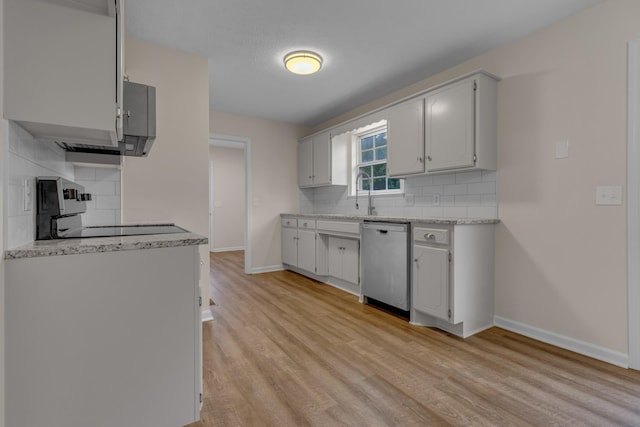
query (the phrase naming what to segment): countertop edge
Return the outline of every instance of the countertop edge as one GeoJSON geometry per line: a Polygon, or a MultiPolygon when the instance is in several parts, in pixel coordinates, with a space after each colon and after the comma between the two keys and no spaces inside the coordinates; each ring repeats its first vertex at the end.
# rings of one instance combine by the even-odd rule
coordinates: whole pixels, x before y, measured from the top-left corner
{"type": "Polygon", "coordinates": [[[281,218],[290,217],[297,217],[321,219],[334,220],[367,221],[392,222],[401,223],[425,223],[432,224],[455,225],[495,224],[501,223],[499,219],[467,218],[427,218],[405,217],[375,216],[339,214],[337,214],[283,213],[280,213],[281,218]]]}
{"type": "Polygon", "coordinates": [[[202,245],[208,243],[208,238],[189,232],[183,233],[148,235],[96,238],[62,239],[31,242],[16,248],[5,250],[4,255],[5,260],[67,255],[85,254],[133,250],[139,250],[172,247],[202,245]]]}

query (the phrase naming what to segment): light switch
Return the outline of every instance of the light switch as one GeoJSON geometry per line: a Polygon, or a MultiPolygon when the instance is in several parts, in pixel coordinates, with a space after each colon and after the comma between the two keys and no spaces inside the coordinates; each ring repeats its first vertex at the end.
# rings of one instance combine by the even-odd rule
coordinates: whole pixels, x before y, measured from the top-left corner
{"type": "Polygon", "coordinates": [[[596,189],[596,205],[622,205],[622,186],[597,186],[596,189]]]}
{"type": "Polygon", "coordinates": [[[27,212],[32,211],[33,207],[33,186],[32,179],[26,178],[23,182],[23,209],[27,212]]]}
{"type": "Polygon", "coordinates": [[[560,141],[556,143],[555,153],[555,157],[556,159],[567,158],[569,157],[569,142],[567,141],[560,141]]]}

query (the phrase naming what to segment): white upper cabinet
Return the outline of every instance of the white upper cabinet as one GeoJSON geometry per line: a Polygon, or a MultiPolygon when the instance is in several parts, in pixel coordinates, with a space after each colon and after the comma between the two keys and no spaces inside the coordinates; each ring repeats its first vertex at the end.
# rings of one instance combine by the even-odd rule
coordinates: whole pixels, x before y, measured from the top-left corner
{"type": "Polygon", "coordinates": [[[442,87],[427,94],[425,104],[425,138],[426,172],[432,172],[471,169],[496,169],[497,158],[497,83],[495,79],[483,73],[479,73],[468,78],[442,87]]]}
{"type": "Polygon", "coordinates": [[[388,144],[387,169],[389,177],[400,177],[425,172],[424,155],[424,98],[419,98],[402,103],[388,109],[387,114],[387,138],[388,144]]]}
{"type": "Polygon", "coordinates": [[[298,147],[298,185],[301,187],[306,187],[313,186],[314,181],[313,180],[313,142],[312,138],[308,138],[299,142],[298,147]]]}
{"type": "Polygon", "coordinates": [[[4,0],[4,117],[19,123],[36,138],[72,143],[116,146],[119,138],[118,123],[118,106],[122,99],[118,92],[122,78],[122,49],[124,21],[119,13],[123,8],[122,0],[51,0],[47,1],[25,0],[4,0]]]}
{"type": "Polygon", "coordinates": [[[347,138],[342,136],[332,138],[330,132],[322,132],[322,133],[308,137],[300,141],[298,145],[298,183],[299,187],[314,187],[332,185],[347,185],[347,138]]]}

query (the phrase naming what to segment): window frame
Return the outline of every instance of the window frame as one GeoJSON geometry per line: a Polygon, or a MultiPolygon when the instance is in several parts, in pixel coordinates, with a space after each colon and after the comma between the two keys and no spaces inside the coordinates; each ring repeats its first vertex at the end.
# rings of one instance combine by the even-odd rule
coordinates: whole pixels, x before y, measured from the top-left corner
{"type": "MultiPolygon", "coordinates": [[[[368,137],[387,132],[387,124],[385,120],[384,123],[372,125],[365,128],[352,134],[353,159],[352,164],[352,188],[351,195],[368,195],[369,190],[359,190],[357,177],[361,166],[373,166],[379,164],[388,164],[388,139],[386,144],[387,150],[387,154],[384,160],[374,160],[370,162],[360,162],[362,158],[362,145],[361,140],[368,137]]],[[[377,190],[371,189],[371,195],[400,195],[404,194],[404,179],[400,178],[393,178],[385,175],[386,181],[385,183],[387,188],[384,190],[377,190]],[[389,179],[399,179],[399,189],[388,189],[388,183],[389,179]]],[[[370,187],[373,185],[373,177],[371,177],[370,187]]],[[[372,149],[375,157],[375,144],[372,149]]]]}

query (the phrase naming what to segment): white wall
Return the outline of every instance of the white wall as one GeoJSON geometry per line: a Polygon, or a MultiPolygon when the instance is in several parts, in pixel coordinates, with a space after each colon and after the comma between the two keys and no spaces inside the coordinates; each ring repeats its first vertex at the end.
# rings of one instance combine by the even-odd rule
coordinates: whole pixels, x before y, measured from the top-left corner
{"type": "MultiPolygon", "coordinates": [[[[208,174],[209,99],[208,60],[204,57],[129,38],[126,41],[126,73],[132,81],[147,84],[156,87],[157,137],[149,156],[145,158],[125,157],[122,168],[122,204],[123,222],[128,223],[155,222],[172,222],[202,236],[209,236],[209,207],[208,174]]],[[[200,284],[204,302],[209,300],[209,254],[207,244],[199,247],[202,263],[200,284]]]]}
{"type": "Polygon", "coordinates": [[[281,241],[280,212],[296,212],[298,208],[297,196],[298,192],[297,181],[297,140],[308,133],[308,128],[302,126],[213,111],[210,114],[210,133],[247,138],[251,141],[251,157],[250,161],[252,202],[251,235],[252,270],[266,269],[281,266],[281,241]]]}
{"type": "Polygon", "coordinates": [[[478,68],[483,68],[503,78],[498,87],[498,200],[501,223],[496,227],[496,314],[500,317],[624,355],[628,352],[626,237],[626,206],[595,206],[595,187],[599,185],[626,185],[627,107],[627,42],[640,37],[640,3],[636,0],[609,0],[517,41],[510,43],[318,126],[324,128],[478,68]],[[555,144],[564,139],[570,142],[570,156],[566,159],[554,159],[555,144]]]}
{"type": "Polygon", "coordinates": [[[237,250],[244,247],[245,243],[245,160],[244,149],[221,147],[210,147],[210,159],[213,163],[213,197],[214,211],[213,216],[214,236],[214,251],[237,250]]]}

